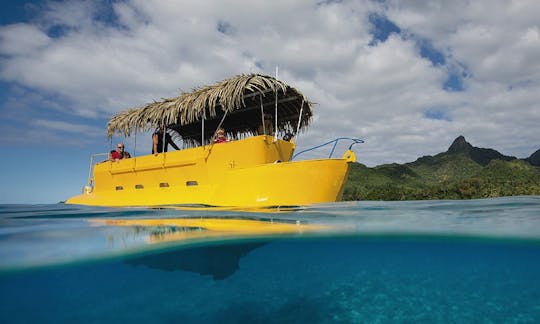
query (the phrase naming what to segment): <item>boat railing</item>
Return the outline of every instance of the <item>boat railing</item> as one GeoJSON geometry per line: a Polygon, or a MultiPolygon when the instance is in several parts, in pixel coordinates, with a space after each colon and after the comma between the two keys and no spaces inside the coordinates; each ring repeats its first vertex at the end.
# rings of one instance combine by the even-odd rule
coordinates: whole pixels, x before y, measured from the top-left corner
{"type": "Polygon", "coordinates": [[[89,169],[88,176],[88,184],[86,184],[90,187],[93,187],[93,170],[96,163],[94,163],[95,157],[102,156],[106,156],[108,159],[109,153],[93,153],[95,154],[91,154],[90,159],[89,169]]]}
{"type": "Polygon", "coordinates": [[[364,143],[364,141],[360,139],[356,138],[343,137],[339,137],[331,141],[300,151],[292,156],[291,161],[293,160],[300,155],[307,152],[329,145],[333,143],[333,146],[329,154],[328,158],[332,158],[332,156],[339,141],[350,140],[351,144],[348,146],[348,150],[351,150],[354,145],[357,144],[364,143]]]}

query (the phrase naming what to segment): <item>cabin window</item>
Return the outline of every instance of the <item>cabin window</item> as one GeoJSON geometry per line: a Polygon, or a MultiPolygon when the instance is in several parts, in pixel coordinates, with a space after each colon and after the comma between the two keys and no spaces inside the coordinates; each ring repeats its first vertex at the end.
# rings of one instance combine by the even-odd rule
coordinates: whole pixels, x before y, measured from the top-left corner
{"type": "Polygon", "coordinates": [[[119,190],[123,190],[124,189],[123,186],[116,186],[115,190],[116,188],[117,192],[119,190]]]}
{"type": "Polygon", "coordinates": [[[196,181],[187,181],[186,184],[186,186],[198,186],[198,182],[196,181]]]}
{"type": "Polygon", "coordinates": [[[159,187],[164,188],[165,187],[169,187],[169,184],[165,182],[163,182],[159,184],[159,187]]]}
{"type": "Polygon", "coordinates": [[[140,184],[136,184],[138,185],[135,185],[135,189],[143,189],[144,187],[144,186],[140,184]]]}

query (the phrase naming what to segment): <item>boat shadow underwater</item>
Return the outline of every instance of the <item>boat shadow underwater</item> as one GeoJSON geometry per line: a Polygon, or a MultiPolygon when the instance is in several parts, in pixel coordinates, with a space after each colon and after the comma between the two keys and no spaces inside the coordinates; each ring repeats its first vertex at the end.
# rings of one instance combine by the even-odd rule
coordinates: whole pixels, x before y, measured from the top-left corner
{"type": "Polygon", "coordinates": [[[269,243],[269,240],[264,242],[256,242],[207,246],[203,246],[179,249],[179,250],[161,252],[144,256],[125,259],[123,263],[134,266],[141,266],[166,271],[184,271],[196,273],[203,275],[211,275],[214,280],[222,280],[226,279],[235,273],[239,268],[240,259],[246,256],[252,251],[269,243]]]}

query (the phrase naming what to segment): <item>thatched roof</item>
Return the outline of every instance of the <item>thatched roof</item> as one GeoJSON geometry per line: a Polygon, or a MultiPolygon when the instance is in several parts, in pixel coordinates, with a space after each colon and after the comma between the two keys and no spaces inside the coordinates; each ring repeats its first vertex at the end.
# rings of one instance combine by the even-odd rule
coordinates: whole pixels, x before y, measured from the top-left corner
{"type": "Polygon", "coordinates": [[[107,133],[110,138],[115,132],[128,136],[136,131],[146,131],[154,129],[163,122],[170,129],[176,131],[183,140],[193,144],[201,142],[202,122],[204,118],[205,139],[209,139],[216,129],[224,114],[228,113],[222,124],[229,136],[236,137],[253,134],[262,123],[261,103],[265,114],[275,115],[276,99],[277,92],[278,126],[278,132],[288,132],[295,133],[302,104],[303,106],[300,127],[302,129],[308,126],[312,115],[311,104],[300,91],[270,76],[256,74],[236,75],[213,85],[200,87],[188,93],[183,93],[176,97],[157,102],[150,103],[142,107],[129,109],[111,118],[108,124],[107,133]]]}

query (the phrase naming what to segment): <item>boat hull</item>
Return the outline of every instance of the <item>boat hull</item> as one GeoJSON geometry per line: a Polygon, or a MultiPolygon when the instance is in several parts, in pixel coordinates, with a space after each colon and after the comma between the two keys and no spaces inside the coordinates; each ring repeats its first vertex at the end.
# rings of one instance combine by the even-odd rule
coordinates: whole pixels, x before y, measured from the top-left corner
{"type": "Polygon", "coordinates": [[[334,202],[341,200],[344,185],[349,169],[350,159],[323,159],[288,162],[294,150],[294,143],[274,139],[268,136],[258,136],[238,141],[192,149],[142,157],[117,162],[106,162],[96,165],[94,172],[95,185],[92,190],[71,198],[65,203],[98,206],[152,206],[175,205],[199,205],[237,207],[302,206],[318,203],[334,202]]]}

